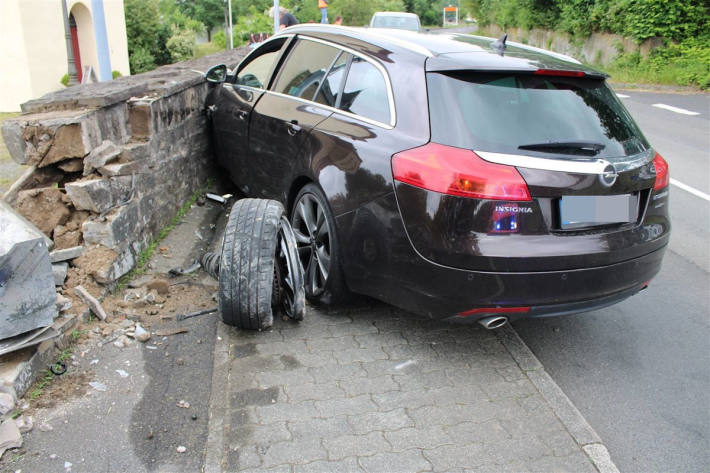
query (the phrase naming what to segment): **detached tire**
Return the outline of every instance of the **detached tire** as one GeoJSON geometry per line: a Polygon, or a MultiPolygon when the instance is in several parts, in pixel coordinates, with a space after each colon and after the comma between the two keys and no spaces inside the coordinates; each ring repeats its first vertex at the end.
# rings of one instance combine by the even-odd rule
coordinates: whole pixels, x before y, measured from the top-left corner
{"type": "Polygon", "coordinates": [[[278,201],[261,199],[243,199],[236,202],[232,208],[225,230],[222,248],[219,278],[221,318],[226,324],[245,329],[262,330],[272,326],[274,318],[274,310],[283,307],[288,316],[300,321],[306,308],[303,293],[303,271],[300,264],[285,266],[285,253],[290,248],[295,256],[295,242],[282,205],[278,201]],[[281,289],[284,282],[297,289],[290,291],[281,289]],[[288,245],[289,235],[292,242],[288,245]]]}

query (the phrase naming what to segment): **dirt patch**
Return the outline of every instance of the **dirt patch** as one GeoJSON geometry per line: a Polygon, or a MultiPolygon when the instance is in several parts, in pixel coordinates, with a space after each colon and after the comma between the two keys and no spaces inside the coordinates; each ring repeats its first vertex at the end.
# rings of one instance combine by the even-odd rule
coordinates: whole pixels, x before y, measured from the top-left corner
{"type": "Polygon", "coordinates": [[[43,390],[43,394],[30,403],[30,409],[27,413],[32,414],[35,410],[52,408],[58,404],[80,397],[86,394],[88,390],[88,382],[93,379],[93,373],[85,371],[73,370],[69,368],[66,373],[60,376],[55,376],[53,380],[43,390]]]}

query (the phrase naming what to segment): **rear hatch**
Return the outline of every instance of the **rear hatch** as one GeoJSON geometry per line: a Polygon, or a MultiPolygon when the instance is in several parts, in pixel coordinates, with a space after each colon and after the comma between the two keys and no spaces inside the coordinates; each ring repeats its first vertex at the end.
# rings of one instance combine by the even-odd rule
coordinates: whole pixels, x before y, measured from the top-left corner
{"type": "Polygon", "coordinates": [[[504,271],[530,271],[563,270],[606,265],[639,257],[666,245],[670,228],[667,211],[667,165],[653,150],[623,105],[601,77],[579,71],[541,70],[527,72],[491,72],[457,71],[427,72],[431,134],[430,144],[393,155],[392,165],[400,211],[411,241],[419,253],[437,263],[464,269],[504,271]]]}

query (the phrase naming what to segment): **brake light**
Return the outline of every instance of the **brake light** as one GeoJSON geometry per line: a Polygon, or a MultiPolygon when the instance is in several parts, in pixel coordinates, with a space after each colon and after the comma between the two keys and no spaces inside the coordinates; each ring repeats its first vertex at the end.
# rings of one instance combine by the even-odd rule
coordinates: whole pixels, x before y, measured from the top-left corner
{"type": "Polygon", "coordinates": [[[530,201],[531,197],[526,183],[515,167],[493,163],[484,160],[470,150],[433,143],[429,143],[423,146],[395,154],[392,159],[393,176],[395,180],[417,187],[445,194],[472,198],[517,201],[530,201]]]}
{"type": "Polygon", "coordinates": [[[658,190],[666,187],[669,183],[669,171],[668,164],[660,154],[656,153],[656,154],[653,160],[653,164],[656,172],[656,176],[654,186],[654,190],[658,190]]]}
{"type": "Polygon", "coordinates": [[[582,71],[568,70],[541,69],[534,72],[535,75],[560,76],[565,77],[585,77],[586,73],[582,71]]]}
{"type": "Polygon", "coordinates": [[[457,314],[458,317],[466,317],[474,315],[485,314],[499,314],[522,313],[527,313],[531,310],[529,306],[521,306],[519,307],[501,307],[479,308],[472,309],[461,313],[457,314]]]}

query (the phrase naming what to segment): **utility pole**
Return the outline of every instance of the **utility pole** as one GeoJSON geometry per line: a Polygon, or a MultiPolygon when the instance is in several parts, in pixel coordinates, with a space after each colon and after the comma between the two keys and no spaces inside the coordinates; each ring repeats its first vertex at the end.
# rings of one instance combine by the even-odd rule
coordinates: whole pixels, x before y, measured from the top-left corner
{"type": "Polygon", "coordinates": [[[274,0],[274,34],[278,33],[280,28],[280,13],[279,0],[274,0]]]}
{"type": "Polygon", "coordinates": [[[59,0],[61,1],[66,44],[67,56],[67,60],[69,79],[68,85],[70,86],[78,84],[78,78],[76,65],[74,56],[69,23],[69,18],[66,0],[59,0]]]}
{"type": "Polygon", "coordinates": [[[233,22],[232,15],[231,0],[227,0],[228,6],[228,12],[229,34],[229,50],[233,49],[233,22]]]}

